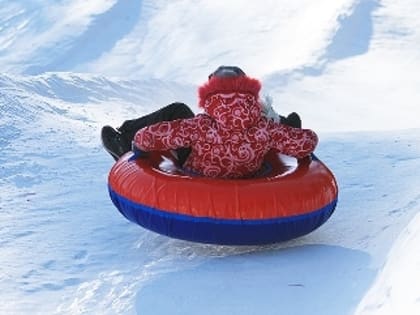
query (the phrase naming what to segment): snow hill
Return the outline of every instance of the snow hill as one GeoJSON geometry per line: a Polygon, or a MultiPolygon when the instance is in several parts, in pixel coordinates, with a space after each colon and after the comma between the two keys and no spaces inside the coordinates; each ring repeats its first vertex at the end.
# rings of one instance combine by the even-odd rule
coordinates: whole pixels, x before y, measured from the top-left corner
{"type": "Polygon", "coordinates": [[[262,1],[258,2],[189,0],[125,1],[108,0],[36,1],[0,1],[0,214],[0,314],[275,314],[372,315],[393,314],[416,315],[420,313],[420,288],[417,280],[420,276],[420,192],[420,126],[418,122],[420,53],[419,2],[414,0],[390,1],[359,0],[321,1],[262,1]],[[196,244],[167,238],[145,230],[126,221],[110,203],[106,186],[107,175],[113,161],[102,149],[98,133],[104,124],[119,125],[123,120],[147,113],[173,101],[185,101],[196,111],[196,89],[219,64],[236,64],[263,82],[264,92],[274,97],[274,106],[281,114],[296,110],[302,115],[304,125],[317,131],[322,139],[316,153],[335,173],[340,187],[339,204],[331,219],[317,231],[293,241],[262,247],[233,247],[196,244]]]}

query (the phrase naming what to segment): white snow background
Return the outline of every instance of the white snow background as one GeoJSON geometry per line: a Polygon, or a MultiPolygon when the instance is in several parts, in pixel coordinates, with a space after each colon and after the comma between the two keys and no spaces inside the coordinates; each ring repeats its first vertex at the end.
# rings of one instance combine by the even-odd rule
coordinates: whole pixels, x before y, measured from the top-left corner
{"type": "Polygon", "coordinates": [[[0,0],[0,314],[216,314],[357,315],[420,314],[420,36],[420,2],[416,0],[300,0],[296,1],[276,0],[246,1],[232,0],[59,0],[0,0]],[[268,246],[240,247],[205,245],[171,239],[148,231],[126,220],[111,203],[107,190],[107,176],[114,160],[100,147],[99,130],[106,123],[117,127],[124,120],[141,116],[174,101],[185,101],[197,112],[197,87],[205,81],[209,73],[221,64],[241,66],[249,75],[260,78],[278,113],[300,112],[304,126],[319,132],[320,140],[316,153],[335,174],[340,188],[338,205],[331,219],[313,233],[292,241],[268,246]]]}

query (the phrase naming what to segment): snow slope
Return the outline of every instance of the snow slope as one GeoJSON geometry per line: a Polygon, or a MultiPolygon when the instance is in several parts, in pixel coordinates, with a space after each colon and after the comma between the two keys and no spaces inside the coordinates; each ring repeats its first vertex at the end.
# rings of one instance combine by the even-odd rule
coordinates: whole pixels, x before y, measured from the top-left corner
{"type": "Polygon", "coordinates": [[[358,307],[356,314],[381,314],[385,315],[392,314],[418,314],[420,311],[420,299],[418,295],[420,291],[420,286],[417,280],[419,275],[420,265],[420,256],[418,248],[420,237],[420,216],[418,213],[395,243],[384,267],[375,283],[358,307]]]}
{"type": "Polygon", "coordinates": [[[0,282],[0,314],[329,314],[419,314],[420,292],[415,282],[420,276],[418,251],[420,224],[418,217],[420,202],[418,169],[420,165],[420,130],[415,115],[420,98],[418,90],[420,27],[416,14],[419,8],[417,1],[321,1],[315,6],[311,1],[264,1],[257,4],[234,1],[110,1],[11,1],[0,0],[0,146],[0,214],[0,282]],[[196,110],[196,87],[216,65],[233,62],[263,80],[266,92],[273,96],[277,110],[283,114],[295,110],[302,114],[305,126],[318,130],[322,139],[316,154],[336,173],[340,189],[340,198],[336,212],[326,224],[311,234],[290,242],[262,247],[232,247],[197,244],[171,239],[152,233],[126,221],[112,205],[107,194],[106,181],[113,160],[103,151],[98,138],[101,125],[118,125],[125,119],[146,113],[172,101],[186,101],[196,110]]]}

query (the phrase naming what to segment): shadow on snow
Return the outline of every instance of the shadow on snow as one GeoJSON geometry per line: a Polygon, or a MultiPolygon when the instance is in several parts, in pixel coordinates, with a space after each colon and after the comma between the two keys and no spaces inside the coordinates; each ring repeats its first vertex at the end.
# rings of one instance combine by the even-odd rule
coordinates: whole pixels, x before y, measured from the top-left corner
{"type": "MultiPolygon", "coordinates": [[[[85,32],[73,42],[71,47],[55,58],[51,63],[43,65],[37,65],[29,67],[25,72],[25,74],[35,75],[46,72],[53,71],[68,71],[78,66],[89,62],[98,58],[105,52],[109,51],[114,47],[116,43],[132,30],[138,22],[142,5],[142,1],[117,1],[115,5],[109,10],[102,14],[96,16],[96,17],[85,32]]],[[[49,46],[46,50],[51,50],[49,46]]]]}

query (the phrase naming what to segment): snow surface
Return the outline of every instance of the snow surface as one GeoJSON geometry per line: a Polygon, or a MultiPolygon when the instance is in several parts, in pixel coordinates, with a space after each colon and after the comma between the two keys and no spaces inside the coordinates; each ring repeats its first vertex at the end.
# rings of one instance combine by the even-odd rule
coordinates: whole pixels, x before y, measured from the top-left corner
{"type": "Polygon", "coordinates": [[[416,0],[273,1],[165,0],[122,1],[110,0],[73,1],[32,0],[0,1],[0,150],[0,286],[0,314],[290,314],[355,315],[420,314],[420,175],[420,126],[418,122],[420,54],[420,3],[416,0]],[[113,161],[102,149],[99,139],[100,128],[105,124],[117,126],[124,120],[142,115],[173,101],[184,101],[196,109],[196,89],[219,64],[235,64],[263,81],[264,91],[274,97],[274,106],[281,113],[299,111],[306,126],[319,132],[321,141],[316,153],[335,173],[340,187],[338,207],[330,220],[316,231],[299,239],[275,245],[255,247],[235,247],[198,244],[166,238],[124,220],[112,204],[107,193],[107,175],[113,161]]]}

